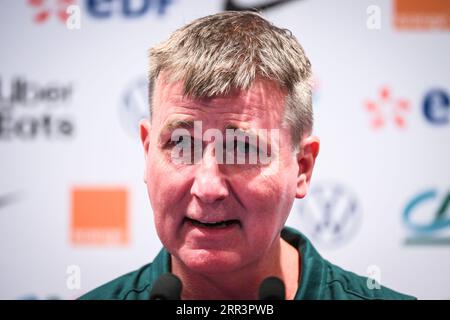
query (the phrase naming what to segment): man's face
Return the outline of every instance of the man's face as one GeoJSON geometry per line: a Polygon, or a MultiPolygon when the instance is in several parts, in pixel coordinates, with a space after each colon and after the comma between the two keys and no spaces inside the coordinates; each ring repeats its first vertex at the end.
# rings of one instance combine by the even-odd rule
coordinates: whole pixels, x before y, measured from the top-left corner
{"type": "Polygon", "coordinates": [[[290,130],[281,126],[284,112],[285,95],[275,84],[264,80],[257,80],[248,91],[235,93],[229,96],[206,99],[193,99],[183,96],[182,82],[166,83],[159,76],[154,92],[152,125],[147,120],[141,121],[141,136],[146,152],[146,166],[145,179],[153,210],[157,233],[166,249],[180,262],[192,270],[205,273],[231,272],[256,263],[274,251],[279,241],[279,233],[284,225],[295,197],[299,197],[299,162],[292,150],[290,130]],[[270,129],[279,129],[278,159],[266,164],[253,164],[219,163],[215,155],[215,142],[195,135],[193,128],[184,124],[201,120],[202,134],[209,129],[219,129],[226,141],[226,128],[234,127],[248,130],[269,129],[267,140],[270,144],[270,129]],[[183,135],[188,131],[194,141],[200,141],[203,151],[200,162],[195,163],[181,163],[174,161],[173,152],[176,142],[172,141],[172,135],[183,126],[183,135]]]}

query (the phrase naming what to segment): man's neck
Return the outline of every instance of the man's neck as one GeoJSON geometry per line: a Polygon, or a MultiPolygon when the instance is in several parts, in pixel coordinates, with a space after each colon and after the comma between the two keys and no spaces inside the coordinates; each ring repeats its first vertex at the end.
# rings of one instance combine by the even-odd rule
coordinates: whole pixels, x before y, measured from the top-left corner
{"type": "Polygon", "coordinates": [[[199,274],[191,271],[183,264],[179,260],[172,256],[172,272],[181,278],[183,285],[182,299],[189,300],[254,300],[258,299],[258,293],[260,284],[266,277],[273,276],[279,277],[285,284],[286,288],[286,299],[290,300],[294,298],[298,288],[300,269],[300,259],[298,251],[284,240],[280,238],[274,249],[261,261],[255,264],[250,265],[241,270],[224,274],[199,274]]]}

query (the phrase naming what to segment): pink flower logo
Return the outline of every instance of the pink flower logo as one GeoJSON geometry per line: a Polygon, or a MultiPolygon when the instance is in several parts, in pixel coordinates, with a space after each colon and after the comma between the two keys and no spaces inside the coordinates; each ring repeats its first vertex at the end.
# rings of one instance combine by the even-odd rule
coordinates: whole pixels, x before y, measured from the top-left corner
{"type": "Polygon", "coordinates": [[[394,125],[399,128],[406,128],[406,123],[405,116],[410,110],[410,103],[408,100],[401,98],[394,98],[389,87],[385,86],[380,89],[378,98],[375,100],[368,100],[364,102],[364,106],[371,116],[370,126],[374,129],[379,129],[385,126],[388,121],[393,121],[394,125]]]}
{"type": "Polygon", "coordinates": [[[67,7],[75,3],[76,0],[28,0],[29,5],[35,8],[36,12],[33,17],[35,23],[41,24],[47,21],[51,17],[49,16],[55,15],[61,22],[65,23],[68,17],[68,15],[66,11],[67,7]]]}

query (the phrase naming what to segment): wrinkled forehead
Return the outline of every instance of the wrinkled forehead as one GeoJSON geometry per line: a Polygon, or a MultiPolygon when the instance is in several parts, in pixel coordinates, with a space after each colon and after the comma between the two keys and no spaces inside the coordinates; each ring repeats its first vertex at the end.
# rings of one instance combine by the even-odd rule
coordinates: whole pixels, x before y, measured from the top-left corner
{"type": "Polygon", "coordinates": [[[184,83],[181,81],[169,81],[164,77],[158,77],[154,89],[152,102],[153,116],[152,114],[153,125],[163,124],[167,118],[177,115],[181,116],[184,115],[196,120],[210,120],[214,119],[218,122],[229,119],[241,120],[246,122],[256,120],[272,127],[281,122],[284,111],[286,94],[275,82],[263,79],[256,79],[248,90],[240,90],[236,89],[225,95],[195,98],[184,95],[184,83]]]}

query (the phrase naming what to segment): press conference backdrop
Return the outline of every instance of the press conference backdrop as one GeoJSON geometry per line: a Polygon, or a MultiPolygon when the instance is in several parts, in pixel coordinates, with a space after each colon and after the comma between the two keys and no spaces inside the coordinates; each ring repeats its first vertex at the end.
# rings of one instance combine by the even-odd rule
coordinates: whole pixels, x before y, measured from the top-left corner
{"type": "Polygon", "coordinates": [[[259,7],[265,17],[277,25],[291,30],[303,46],[313,65],[315,127],[313,132],[321,138],[321,148],[307,199],[295,201],[288,223],[306,234],[325,258],[347,269],[368,277],[367,285],[377,291],[376,282],[423,299],[450,299],[450,277],[450,4],[449,0],[345,1],[303,0],[282,1],[264,0],[52,0],[0,0],[0,240],[0,299],[73,299],[105,282],[150,262],[161,248],[153,223],[153,216],[143,180],[144,159],[137,128],[138,120],[148,115],[147,88],[147,50],[177,28],[199,17],[222,11],[259,7]]]}

